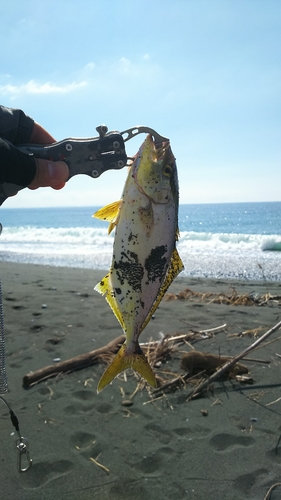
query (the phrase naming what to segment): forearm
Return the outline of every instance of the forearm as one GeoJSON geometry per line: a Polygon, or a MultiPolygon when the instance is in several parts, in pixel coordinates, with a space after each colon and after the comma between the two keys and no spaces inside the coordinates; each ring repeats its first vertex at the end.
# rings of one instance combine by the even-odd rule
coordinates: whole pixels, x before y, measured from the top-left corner
{"type": "MultiPolygon", "coordinates": [[[[50,160],[36,159],[31,155],[26,154],[18,150],[16,146],[20,144],[50,144],[55,142],[55,138],[40,125],[22,111],[18,109],[7,108],[0,105],[0,184],[5,184],[25,187],[27,186],[31,189],[36,189],[39,187],[49,186],[57,190],[63,188],[69,176],[69,170],[67,164],[62,161],[58,161],[54,162],[50,160]]],[[[2,189],[3,194],[1,203],[14,192],[6,187],[2,189]]]]}

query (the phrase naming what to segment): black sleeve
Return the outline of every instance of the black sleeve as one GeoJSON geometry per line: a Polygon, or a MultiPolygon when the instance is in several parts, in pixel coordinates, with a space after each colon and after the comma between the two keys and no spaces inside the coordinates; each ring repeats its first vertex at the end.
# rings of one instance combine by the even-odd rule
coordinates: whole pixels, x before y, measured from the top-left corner
{"type": "Polygon", "coordinates": [[[9,141],[14,145],[28,143],[31,136],[32,131],[34,123],[34,120],[28,116],[22,111],[18,109],[8,108],[0,105],[0,137],[9,141]]]}
{"type": "Polygon", "coordinates": [[[21,152],[9,142],[0,139],[0,184],[3,184],[5,182],[15,184],[21,186],[28,186],[32,181],[35,176],[36,172],[36,165],[34,157],[21,152]]]}
{"type": "Polygon", "coordinates": [[[0,184],[6,182],[16,184],[20,186],[28,186],[34,178],[36,171],[36,166],[34,157],[23,153],[19,151],[13,145],[28,143],[32,132],[34,121],[22,111],[17,109],[7,108],[0,105],[0,184]]]}

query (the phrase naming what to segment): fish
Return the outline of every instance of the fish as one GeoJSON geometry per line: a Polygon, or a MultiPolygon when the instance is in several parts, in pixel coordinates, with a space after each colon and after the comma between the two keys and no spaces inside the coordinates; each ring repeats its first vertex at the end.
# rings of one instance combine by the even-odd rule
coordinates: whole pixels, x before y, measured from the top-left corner
{"type": "Polygon", "coordinates": [[[179,237],[178,220],[179,192],[176,162],[168,140],[157,147],[150,133],[145,139],[134,158],[129,170],[121,199],[98,210],[93,216],[109,222],[108,233],[115,229],[111,267],[107,275],[95,286],[95,290],[104,296],[113,311],[123,330],[126,339],[110,365],[106,369],[98,383],[97,392],[101,392],[120,373],[129,368],[133,369],[153,387],[157,387],[156,377],[139,344],[139,337],[153,315],[171,283],[184,268],[183,264],[176,248],[176,243],[179,237]]]}

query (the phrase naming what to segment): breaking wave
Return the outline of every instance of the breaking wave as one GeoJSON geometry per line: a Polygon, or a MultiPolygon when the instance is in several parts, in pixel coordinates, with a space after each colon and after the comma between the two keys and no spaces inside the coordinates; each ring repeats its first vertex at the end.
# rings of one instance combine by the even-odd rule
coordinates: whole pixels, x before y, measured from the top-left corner
{"type": "MultiPolygon", "coordinates": [[[[185,266],[184,275],[195,276],[258,279],[281,280],[281,240],[280,235],[240,234],[182,231],[178,243],[178,250],[185,266]]],[[[111,262],[113,240],[114,234],[108,235],[106,227],[62,227],[54,228],[18,226],[20,227],[4,227],[0,241],[0,260],[4,260],[48,265],[108,269],[111,262]]]]}

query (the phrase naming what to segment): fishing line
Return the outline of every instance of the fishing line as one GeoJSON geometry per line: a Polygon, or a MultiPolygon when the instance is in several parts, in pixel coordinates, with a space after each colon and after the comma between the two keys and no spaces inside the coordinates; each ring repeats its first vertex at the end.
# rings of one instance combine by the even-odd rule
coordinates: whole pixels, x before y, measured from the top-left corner
{"type": "MultiPolygon", "coordinates": [[[[0,394],[4,394],[8,392],[8,385],[6,373],[5,360],[5,344],[4,321],[3,308],[2,293],[2,289],[1,280],[0,283],[0,394]]],[[[0,234],[1,232],[1,227],[0,229],[0,234]]]]}
{"type": "Polygon", "coordinates": [[[11,407],[4,398],[0,395],[0,400],[5,404],[9,411],[11,421],[16,430],[18,437],[15,444],[18,452],[17,463],[19,472],[26,472],[31,468],[32,464],[32,460],[29,455],[29,447],[27,439],[22,436],[21,435],[19,427],[19,422],[17,417],[11,407]]]}
{"type": "MultiPolygon", "coordinates": [[[[30,469],[32,464],[32,460],[29,455],[29,448],[27,439],[21,436],[18,419],[11,407],[5,399],[0,395],[0,400],[5,404],[9,411],[11,421],[18,435],[16,442],[16,446],[18,453],[17,463],[19,472],[25,472],[30,469]]],[[[5,343],[4,320],[3,308],[2,289],[1,279],[0,281],[0,394],[6,394],[8,391],[8,384],[6,372],[5,357],[5,343]]],[[[2,225],[0,222],[0,236],[2,231],[2,225]]]]}

